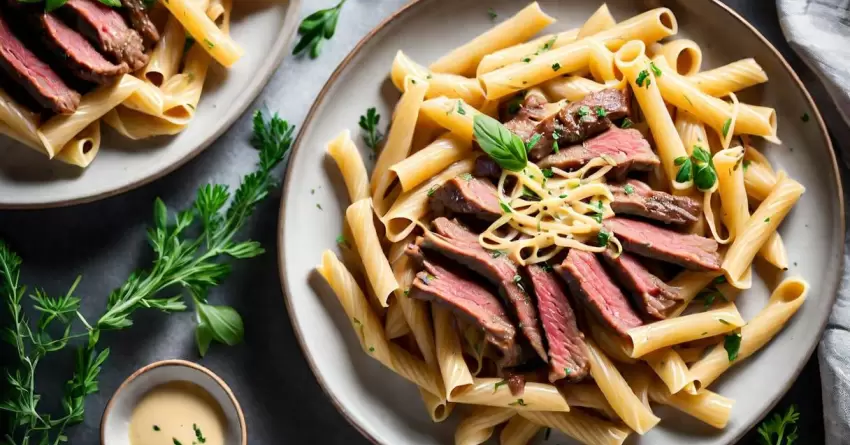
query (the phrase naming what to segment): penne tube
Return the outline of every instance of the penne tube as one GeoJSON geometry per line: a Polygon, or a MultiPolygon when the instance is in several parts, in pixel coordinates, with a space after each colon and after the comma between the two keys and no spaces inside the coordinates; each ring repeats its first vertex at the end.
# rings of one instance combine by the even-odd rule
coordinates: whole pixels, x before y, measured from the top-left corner
{"type": "Polygon", "coordinates": [[[702,53],[701,49],[697,43],[689,39],[677,39],[659,46],[658,50],[654,52],[653,58],[660,57],[664,58],[668,65],[674,69],[677,74],[684,76],[689,76],[697,74],[700,70],[702,59],[702,53]]]}
{"type": "Polygon", "coordinates": [[[613,410],[604,395],[596,384],[592,383],[580,383],[576,384],[566,384],[562,388],[568,403],[572,407],[580,407],[592,409],[600,412],[610,419],[618,419],[617,414],[613,410]]]}
{"type": "Polygon", "coordinates": [[[787,270],[789,266],[789,262],[786,248],[782,239],[778,232],[771,234],[766,242],[759,251],[758,255],[765,259],[769,263],[781,270],[787,270]]]}
{"type": "Polygon", "coordinates": [[[84,95],[75,113],[68,115],[55,115],[43,124],[39,129],[37,133],[50,158],[54,158],[71,139],[88,126],[127,99],[132,93],[138,89],[143,82],[129,74],[126,74],[112,84],[102,86],[90,93],[84,95]]]}
{"type": "Polygon", "coordinates": [[[672,407],[716,428],[721,429],[725,428],[728,423],[734,404],[734,400],[707,390],[701,391],[697,394],[678,393],[673,395],[664,387],[656,383],[650,386],[650,397],[652,401],[672,407]]]}
{"type": "Polygon", "coordinates": [[[421,387],[419,387],[419,391],[424,404],[433,422],[438,423],[447,419],[451,414],[455,404],[448,403],[444,397],[437,397],[421,387]]]}
{"type": "MultiPolygon", "coordinates": [[[[747,197],[745,187],[742,167],[744,151],[741,146],[722,150],[713,156],[713,160],[717,174],[718,191],[722,209],[722,219],[728,231],[728,240],[734,241],[738,233],[742,233],[750,217],[747,197]]],[[[749,265],[741,276],[729,281],[738,289],[749,289],[752,285],[752,269],[749,265]]]]}
{"type": "Polygon", "coordinates": [[[184,29],[196,41],[194,46],[202,49],[223,66],[230,67],[243,55],[244,51],[236,42],[211,19],[207,15],[206,11],[197,3],[190,0],[169,0],[163,5],[170,10],[172,16],[177,18],[184,29]]]}
{"type": "Polygon", "coordinates": [[[689,74],[688,81],[692,83],[704,93],[716,97],[723,97],[727,95],[768,81],[768,76],[760,65],[752,58],[737,61],[711,70],[689,74]]]}
{"type": "Polygon", "coordinates": [[[600,32],[608,30],[614,27],[616,23],[607,6],[604,2],[591,16],[583,25],[578,32],[577,39],[580,39],[594,35],[600,32]]]}
{"type": "Polygon", "coordinates": [[[707,125],[716,131],[717,135],[721,135],[724,147],[728,145],[728,141],[731,136],[730,132],[736,124],[733,107],[726,102],[703,93],[685,78],[676,73],[669,65],[664,57],[657,56],[651,61],[662,74],[655,73],[655,78],[660,92],[665,101],[692,114],[707,125]]]}
{"type": "Polygon", "coordinates": [[[454,317],[448,309],[432,304],[432,310],[434,321],[434,326],[437,362],[441,373],[448,400],[453,401],[456,395],[473,385],[474,380],[463,357],[462,349],[459,337],[455,328],[454,317]]]}
{"type": "Polygon", "coordinates": [[[678,352],[671,348],[664,348],[647,354],[642,358],[662,381],[670,392],[674,394],[682,390],[687,388],[689,392],[695,392],[695,388],[686,363],[678,353],[678,352]]]}
{"type": "Polygon", "coordinates": [[[745,186],[748,196],[756,201],[763,201],[776,185],[776,176],[769,167],[757,162],[753,162],[749,156],[750,149],[748,148],[745,154],[745,165],[744,174],[745,186]]]}
{"type": "Polygon", "coordinates": [[[9,130],[6,133],[30,147],[52,156],[52,154],[44,149],[38,135],[38,127],[40,124],[40,119],[38,114],[31,111],[22,105],[18,104],[15,100],[0,88],[0,123],[4,124],[9,130]]]}
{"type": "MultiPolygon", "coordinates": [[[[633,358],[628,353],[629,347],[628,342],[610,330],[595,322],[589,323],[590,335],[599,348],[603,350],[608,357],[620,363],[631,364],[637,361],[633,358]]],[[[590,314],[586,312],[589,317],[590,314]]]]}
{"type": "Polygon", "coordinates": [[[395,109],[391,125],[385,143],[372,172],[371,187],[372,198],[376,211],[379,216],[383,215],[389,206],[385,197],[388,190],[395,177],[395,173],[388,168],[406,158],[410,152],[413,134],[415,130],[420,108],[423,103],[425,92],[428,88],[428,83],[423,80],[408,76],[405,80],[405,91],[395,109]]]}
{"type": "Polygon", "coordinates": [[[419,185],[410,191],[401,194],[381,219],[386,229],[386,237],[392,242],[397,242],[405,238],[413,231],[420,219],[428,213],[428,202],[429,194],[450,179],[462,174],[472,172],[474,167],[474,158],[470,157],[451,165],[438,175],[419,185]]]}
{"type": "Polygon", "coordinates": [[[692,179],[685,182],[677,182],[676,178],[679,168],[675,163],[676,159],[688,156],[687,152],[668,112],[655,75],[649,65],[649,59],[644,55],[645,47],[642,42],[634,41],[626,44],[618,51],[615,57],[617,66],[627,79],[649,125],[665,174],[671,183],[670,190],[689,190],[693,184],[692,179]],[[639,75],[643,80],[638,83],[639,75]]]}
{"type": "Polygon", "coordinates": [[[400,306],[396,303],[394,303],[389,305],[386,315],[386,319],[384,323],[385,334],[387,339],[391,340],[405,336],[411,332],[410,328],[407,324],[400,306]]]}
{"type": "Polygon", "coordinates": [[[550,428],[554,428],[586,445],[622,445],[632,431],[627,428],[616,423],[604,420],[577,409],[569,413],[557,412],[523,411],[517,412],[520,416],[536,424],[550,428]]]}
{"type": "Polygon", "coordinates": [[[517,397],[512,394],[506,382],[500,378],[475,378],[473,384],[460,390],[449,398],[451,402],[478,405],[484,405],[512,409],[518,411],[555,411],[568,412],[570,409],[565,398],[554,385],[531,382],[527,382],[523,394],[517,397]]]}
{"type": "Polygon", "coordinates": [[[542,428],[541,426],[526,419],[518,415],[510,419],[500,433],[499,445],[526,445],[539,433],[542,428]]]}
{"type": "Polygon", "coordinates": [[[65,163],[85,168],[91,163],[98,153],[101,143],[100,121],[94,121],[87,127],[68,142],[57,155],[55,159],[65,163]]]}
{"type": "Polygon", "coordinates": [[[40,140],[33,139],[26,134],[16,129],[14,129],[2,121],[0,121],[0,134],[5,135],[15,140],[36,151],[43,152],[40,140]]]}
{"type": "Polygon", "coordinates": [[[787,177],[784,172],[780,172],[776,186],[754,212],[726,253],[721,267],[730,283],[735,284],[736,280],[742,276],[751,263],[756,254],[765,244],[772,234],[776,232],[779,225],[804,192],[805,188],[797,182],[787,177]]]}
{"type": "Polygon", "coordinates": [[[578,76],[569,75],[564,77],[558,77],[550,80],[542,84],[541,87],[546,96],[558,100],[565,99],[571,102],[581,101],[588,93],[597,92],[609,88],[615,88],[621,90],[625,87],[626,83],[624,80],[600,83],[593,80],[578,76]]]}
{"type": "Polygon", "coordinates": [[[406,76],[411,76],[428,81],[428,88],[425,94],[426,99],[442,97],[462,99],[467,103],[475,107],[480,107],[485,101],[484,93],[477,79],[464,77],[459,75],[442,73],[433,73],[423,66],[419,65],[399,50],[392,65],[391,78],[398,91],[404,92],[404,80],[406,76]]]}
{"type": "Polygon", "coordinates": [[[738,116],[735,123],[734,134],[755,135],[760,136],[773,143],[778,144],[782,143],[777,136],[777,130],[778,126],[776,113],[774,108],[745,104],[739,104],[738,116]]]}
{"type": "Polygon", "coordinates": [[[667,284],[674,288],[683,300],[671,313],[668,318],[674,318],[680,316],[697,295],[719,275],[718,273],[689,271],[682,271],[667,284]]]}
{"type": "Polygon", "coordinates": [[[479,79],[482,75],[521,61],[525,58],[534,56],[546,51],[553,49],[558,48],[576,41],[580,30],[577,28],[555,34],[545,35],[528,42],[519,44],[494,52],[483,57],[477,68],[476,75],[479,79]]]}
{"type": "Polygon", "coordinates": [[[746,324],[733,303],[727,303],[712,310],[668,319],[647,324],[629,330],[628,334],[632,341],[631,357],[637,358],[666,347],[730,332],[746,324]]]}
{"type": "Polygon", "coordinates": [[[450,99],[443,97],[425,101],[422,105],[421,110],[425,115],[444,128],[450,131],[465,141],[471,142],[474,138],[473,133],[473,120],[476,115],[481,114],[481,112],[461,100],[450,99]]]}
{"type": "MultiPolygon", "coordinates": [[[[682,109],[677,109],[675,114],[674,125],[679,135],[688,154],[691,155],[696,145],[709,150],[708,137],[703,123],[692,114],[682,109]]],[[[697,222],[690,225],[688,231],[701,236],[707,235],[712,236],[711,228],[708,224],[708,220],[706,216],[706,209],[704,209],[697,222]]],[[[704,201],[704,194],[695,188],[689,191],[684,191],[674,190],[674,192],[680,194],[684,193],[699,201],[704,201]]],[[[656,169],[660,171],[664,170],[656,169]]]]}
{"type": "Polygon", "coordinates": [[[351,202],[356,202],[369,197],[369,182],[367,172],[361,156],[350,135],[350,131],[346,129],[328,144],[327,148],[327,152],[334,160],[341,173],[347,188],[351,202]]]}
{"type": "Polygon", "coordinates": [[[676,349],[679,355],[685,363],[693,363],[699,360],[703,355],[706,349],[704,346],[698,345],[696,346],[692,346],[677,348],[676,349]]]}
{"type": "Polygon", "coordinates": [[[438,398],[445,399],[445,392],[439,375],[437,371],[427,365],[425,362],[409,353],[408,351],[394,343],[390,342],[389,346],[391,362],[391,368],[394,372],[438,398]]]}
{"type": "MultiPolygon", "coordinates": [[[[186,42],[186,32],[175,15],[169,15],[163,32],[159,40],[151,53],[149,63],[137,74],[143,79],[153,86],[160,87],[164,82],[177,73],[183,56],[186,42]]],[[[204,10],[207,8],[200,8],[204,10]]]]}
{"type": "MultiPolygon", "coordinates": [[[[434,332],[427,302],[412,299],[406,294],[414,279],[416,270],[412,261],[408,256],[404,255],[392,264],[394,275],[400,287],[395,292],[397,306],[401,308],[403,317],[410,329],[422,355],[426,363],[434,368],[438,366],[434,332]]],[[[407,246],[408,242],[404,240],[396,244],[407,246]]]]}
{"type": "Polygon", "coordinates": [[[643,364],[630,365],[622,366],[620,370],[622,375],[625,379],[632,391],[647,409],[651,409],[649,398],[649,387],[653,379],[653,371],[643,364]]]}
{"type": "Polygon", "coordinates": [[[386,256],[383,251],[373,220],[371,201],[367,199],[362,199],[350,205],[346,211],[346,220],[352,231],[352,236],[359,255],[363,264],[369,282],[374,293],[382,307],[388,307],[387,301],[391,293],[399,287],[386,256]]]}
{"type": "Polygon", "coordinates": [[[545,14],[540,8],[536,1],[524,8],[515,15],[440,58],[428,67],[435,72],[457,74],[467,76],[475,75],[476,68],[484,56],[498,50],[526,41],[547,26],[555,22],[555,19],[545,14]]]}
{"type": "Polygon", "coordinates": [[[164,113],[165,96],[161,89],[147,82],[141,82],[137,90],[132,93],[122,104],[124,107],[153,116],[158,117],[164,113]]]}
{"type": "Polygon", "coordinates": [[[790,277],[781,282],[773,292],[766,306],[740,330],[740,345],[735,359],[730,361],[730,356],[723,343],[714,346],[709,353],[691,366],[690,370],[698,389],[702,391],[706,388],[728,369],[749,357],[762,348],[776,336],[803,304],[807,296],[809,286],[806,281],[798,277],[790,277]]]}
{"type": "Polygon", "coordinates": [[[614,411],[623,422],[637,433],[643,435],[655,426],[660,420],[641,401],[634,393],[626,381],[608,357],[590,340],[586,341],[590,366],[590,373],[614,411]]]}
{"type": "Polygon", "coordinates": [[[471,143],[451,133],[446,133],[426,147],[390,167],[391,171],[395,172],[403,192],[407,192],[438,174],[452,164],[459,161],[468,156],[472,149],[471,143]]]}
{"type": "Polygon", "coordinates": [[[140,140],[156,136],[180,134],[187,126],[174,124],[168,121],[146,113],[127,108],[122,105],[116,107],[105,114],[102,119],[106,123],[122,136],[134,140],[140,140]]]}
{"type": "Polygon", "coordinates": [[[454,441],[454,445],[478,445],[486,442],[492,435],[496,426],[506,422],[510,419],[516,416],[516,412],[510,409],[487,406],[474,406],[458,425],[455,432],[454,441]]]}

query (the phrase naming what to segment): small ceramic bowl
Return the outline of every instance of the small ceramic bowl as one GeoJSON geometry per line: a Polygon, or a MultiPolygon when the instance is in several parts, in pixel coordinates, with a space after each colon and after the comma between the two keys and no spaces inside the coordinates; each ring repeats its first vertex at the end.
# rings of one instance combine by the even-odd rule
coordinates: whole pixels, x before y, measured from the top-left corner
{"type": "Polygon", "coordinates": [[[165,360],[150,364],[140,369],[127,378],[115,392],[105,409],[101,424],[101,445],[130,445],[129,432],[130,421],[133,411],[144,395],[157,386],[174,381],[187,381],[198,385],[209,393],[219,404],[224,414],[227,425],[227,433],[224,443],[231,444],[247,445],[247,430],[243,413],[239,404],[231,390],[225,382],[210,370],[197,364],[182,360],[165,360]]]}

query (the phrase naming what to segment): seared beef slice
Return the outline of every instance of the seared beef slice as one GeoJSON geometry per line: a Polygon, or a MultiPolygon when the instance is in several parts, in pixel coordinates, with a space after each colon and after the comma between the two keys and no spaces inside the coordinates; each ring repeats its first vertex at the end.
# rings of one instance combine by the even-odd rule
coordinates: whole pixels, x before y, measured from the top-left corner
{"type": "Polygon", "coordinates": [[[698,201],[688,196],[676,196],[660,191],[653,190],[645,183],[633,179],[621,184],[609,184],[609,188],[614,196],[611,207],[615,214],[623,214],[639,216],[669,224],[687,224],[697,222],[702,211],[698,201]]]}
{"type": "Polygon", "coordinates": [[[712,239],[693,234],[685,234],[662,228],[646,222],[617,217],[608,219],[603,222],[604,227],[615,235],[622,244],[625,250],[642,256],[672,263],[692,270],[705,271],[716,271],[720,269],[721,258],[718,252],[718,243],[712,239]]]}

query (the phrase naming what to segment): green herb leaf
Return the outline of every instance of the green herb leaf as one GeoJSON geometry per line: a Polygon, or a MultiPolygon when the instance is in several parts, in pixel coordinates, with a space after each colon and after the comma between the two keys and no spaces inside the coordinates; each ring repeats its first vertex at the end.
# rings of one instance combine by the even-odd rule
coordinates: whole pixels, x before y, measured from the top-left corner
{"type": "Polygon", "coordinates": [[[502,201],[499,202],[500,206],[504,213],[513,213],[513,211],[511,207],[507,204],[502,201]]]}
{"type": "Polygon", "coordinates": [[[292,54],[297,55],[310,48],[310,56],[313,60],[319,56],[321,47],[324,40],[333,38],[338,21],[340,12],[345,0],[341,0],[336,6],[329,8],[316,11],[304,19],[299,27],[298,32],[301,37],[293,50],[292,54]]]}
{"type": "Polygon", "coordinates": [[[554,140],[553,142],[553,146],[552,146],[554,154],[559,152],[559,145],[557,140],[554,140]]]}
{"type": "Polygon", "coordinates": [[[650,64],[650,68],[655,76],[657,77],[661,77],[662,75],[662,71],[655,65],[653,61],[650,61],[649,66],[650,64]]]}
{"type": "Polygon", "coordinates": [[[240,343],[244,336],[244,325],[241,317],[233,308],[226,306],[214,306],[198,302],[197,307],[198,313],[201,321],[207,324],[214,340],[232,346],[240,343]]]}
{"type": "Polygon", "coordinates": [[[530,139],[526,142],[525,146],[527,151],[529,151],[535,147],[536,145],[540,140],[542,136],[541,134],[535,133],[534,133],[530,139]]]}
{"type": "Polygon", "coordinates": [[[638,73],[638,74],[635,80],[635,84],[636,83],[638,87],[643,87],[645,82],[647,88],[649,87],[651,83],[651,79],[649,77],[649,73],[647,70],[643,70],[638,73]]]}
{"type": "Polygon", "coordinates": [[[476,141],[482,149],[486,153],[504,169],[517,172],[525,168],[528,164],[526,146],[520,138],[495,119],[483,114],[477,114],[473,119],[473,132],[476,141]]]}
{"type": "Polygon", "coordinates": [[[489,17],[491,20],[495,20],[498,16],[498,15],[493,8],[488,8],[488,13],[489,17]]]}
{"type": "Polygon", "coordinates": [[[627,129],[633,127],[633,121],[627,117],[623,119],[620,125],[620,128],[627,129]]]}
{"type": "Polygon", "coordinates": [[[610,239],[611,233],[606,230],[603,228],[598,232],[597,239],[598,246],[599,246],[603,247],[608,245],[610,239]]]}
{"type": "Polygon", "coordinates": [[[603,107],[599,106],[595,108],[596,115],[600,118],[603,118],[607,116],[607,112],[606,111],[603,107]]]}
{"type": "Polygon", "coordinates": [[[369,107],[365,115],[361,115],[359,119],[359,126],[363,131],[362,137],[366,145],[374,151],[377,152],[380,143],[384,136],[378,129],[378,125],[380,121],[380,114],[378,114],[375,107],[369,107]]]}
{"type": "Polygon", "coordinates": [[[544,177],[546,178],[550,178],[554,177],[554,173],[552,169],[550,168],[545,168],[541,170],[544,177]]]}
{"type": "Polygon", "coordinates": [[[804,123],[809,121],[810,119],[810,117],[808,113],[806,112],[804,112],[801,117],[801,121],[804,122],[804,123]]]}
{"type": "Polygon", "coordinates": [[[797,406],[792,404],[784,414],[780,416],[778,413],[774,413],[773,417],[769,417],[759,426],[758,430],[760,437],[760,443],[763,445],[792,445],[798,437],[798,431],[796,425],[801,415],[797,410],[797,406]],[[793,427],[788,433],[786,438],[786,429],[793,427]]]}
{"type": "Polygon", "coordinates": [[[721,131],[722,131],[722,135],[724,138],[727,137],[729,131],[731,126],[732,121],[730,117],[723,123],[721,131]]]}
{"type": "Polygon", "coordinates": [[[751,163],[751,161],[749,160],[743,160],[742,167],[743,165],[743,172],[746,173],[751,163]]]}
{"type": "Polygon", "coordinates": [[[503,380],[496,383],[495,382],[493,394],[494,393],[495,394],[499,388],[500,387],[506,385],[507,385],[507,380],[503,380]]]}
{"type": "Polygon", "coordinates": [[[742,338],[741,333],[733,333],[725,336],[724,343],[724,349],[727,351],[728,359],[731,362],[738,358],[739,351],[742,338]]]}
{"type": "Polygon", "coordinates": [[[675,181],[681,183],[685,183],[693,179],[693,171],[692,164],[690,159],[686,157],[680,157],[674,160],[675,165],[680,166],[676,176],[675,181]]]}
{"type": "Polygon", "coordinates": [[[634,187],[630,184],[626,184],[624,187],[624,193],[625,191],[626,195],[630,195],[634,193],[635,191],[634,187]]]}
{"type": "Polygon", "coordinates": [[[457,113],[460,115],[466,115],[466,112],[464,108],[463,107],[463,102],[460,100],[458,100],[457,103],[457,113]]]}
{"type": "Polygon", "coordinates": [[[556,62],[557,63],[552,64],[552,67],[553,71],[557,72],[558,71],[561,69],[561,65],[560,64],[556,62]]]}

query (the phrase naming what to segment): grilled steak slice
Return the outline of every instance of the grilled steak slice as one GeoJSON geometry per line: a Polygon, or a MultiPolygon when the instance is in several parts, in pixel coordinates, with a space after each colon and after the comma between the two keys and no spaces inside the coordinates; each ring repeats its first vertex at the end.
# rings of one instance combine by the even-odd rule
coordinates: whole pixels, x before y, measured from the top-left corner
{"type": "Polygon", "coordinates": [[[679,265],[692,270],[707,271],[716,271],[720,269],[721,258],[718,252],[718,243],[712,239],[693,234],[685,234],[640,221],[615,217],[603,221],[604,227],[615,234],[625,250],[643,256],[679,265]]]}
{"type": "Polygon", "coordinates": [[[592,253],[572,248],[564,261],[556,269],[568,284],[573,295],[580,299],[604,324],[610,327],[621,336],[627,337],[627,330],[644,324],[631,307],[627,298],[607,274],[598,258],[592,253]]]}
{"type": "Polygon", "coordinates": [[[587,140],[581,144],[566,147],[542,159],[538,164],[542,168],[556,167],[566,170],[572,170],[580,168],[595,158],[606,156],[610,157],[617,165],[616,170],[620,173],[630,170],[648,170],[660,163],[659,159],[651,149],[650,145],[636,129],[621,129],[617,127],[611,127],[608,131],[587,140]]]}
{"type": "Polygon", "coordinates": [[[146,48],[150,48],[160,40],[160,34],[148,15],[146,9],[142,0],[121,0],[122,6],[119,10],[124,14],[126,18],[131,24],[133,29],[137,31],[143,39],[146,48]]]}
{"type": "Polygon", "coordinates": [[[619,283],[626,288],[632,297],[632,301],[640,311],[650,317],[660,320],[666,319],[669,315],[671,310],[683,299],[674,288],[670,287],[641,264],[635,256],[624,252],[617,257],[610,249],[603,253],[603,257],[619,283]]]}
{"type": "Polygon", "coordinates": [[[7,21],[5,14],[0,10],[0,66],[8,76],[26,91],[40,106],[57,113],[70,114],[75,111],[80,101],[80,94],[69,87],[46,63],[41,60],[20,41],[14,34],[7,21]]]}
{"type": "Polygon", "coordinates": [[[471,280],[453,272],[439,264],[425,259],[419,246],[414,244],[408,247],[407,253],[423,265],[424,269],[416,275],[411,288],[410,297],[422,300],[435,301],[448,307],[455,313],[477,325],[484,331],[486,340],[500,350],[502,355],[500,366],[512,366],[519,363],[520,351],[515,342],[516,331],[498,298],[485,288],[471,280]]]}
{"type": "Polygon", "coordinates": [[[578,330],[575,314],[566,296],[554,274],[537,265],[532,265],[525,268],[537,298],[537,303],[548,345],[550,371],[548,381],[553,382],[565,378],[571,382],[577,382],[585,378],[589,370],[588,358],[582,332],[578,330]]]}
{"type": "Polygon", "coordinates": [[[118,12],[96,0],[69,0],[59,11],[65,14],[74,25],[76,29],[89,39],[108,59],[117,64],[126,63],[131,71],[138,70],[147,64],[149,57],[146,53],[141,36],[135,31],[129,28],[122,17],[118,12]]]}
{"type": "Polygon", "coordinates": [[[529,157],[534,161],[552,152],[554,143],[557,139],[557,128],[561,126],[557,121],[558,110],[557,105],[548,103],[545,98],[536,94],[528,94],[514,118],[504,124],[506,128],[518,136],[527,144],[536,134],[541,138],[529,150],[529,157]]]}
{"type": "Polygon", "coordinates": [[[614,197],[611,206],[615,214],[623,214],[634,215],[670,224],[685,224],[697,222],[701,212],[700,202],[690,197],[684,196],[675,196],[664,192],[652,190],[647,184],[637,180],[629,180],[625,183],[608,185],[614,197]]]}
{"type": "Polygon", "coordinates": [[[487,156],[480,156],[476,158],[473,171],[474,176],[481,178],[488,178],[495,182],[496,182],[500,179],[502,172],[501,167],[491,158],[487,156]]]}
{"type": "Polygon", "coordinates": [[[621,119],[630,115],[630,104],[628,95],[619,90],[611,88],[588,94],[580,101],[571,103],[562,109],[558,116],[563,127],[560,135],[564,143],[574,143],[582,141],[589,137],[603,132],[612,126],[612,120],[621,119]]]}
{"type": "Polygon", "coordinates": [[[45,13],[40,11],[31,16],[34,21],[42,32],[42,40],[51,51],[58,56],[74,75],[80,79],[99,84],[104,84],[129,71],[129,68],[125,62],[118,65],[113,64],[104,58],[84,37],[69,27],[51,13],[45,13]]]}
{"type": "Polygon", "coordinates": [[[497,195],[497,190],[489,181],[477,179],[469,175],[462,177],[456,177],[448,181],[436,191],[430,198],[430,207],[435,215],[463,214],[474,216],[482,220],[490,222],[494,221],[502,215],[497,195]]]}
{"type": "Polygon", "coordinates": [[[537,310],[531,297],[524,288],[516,265],[504,255],[499,255],[487,251],[479,244],[478,236],[456,223],[442,217],[434,220],[432,224],[436,233],[428,231],[425,235],[424,248],[440,253],[478,273],[493,284],[499,286],[502,295],[514,308],[521,329],[537,354],[546,362],[547,357],[538,318],[537,310]]]}

